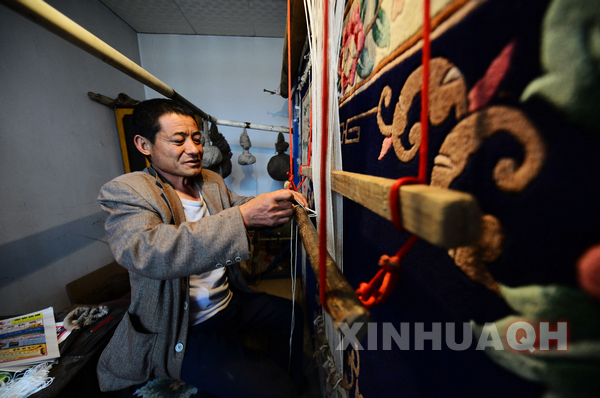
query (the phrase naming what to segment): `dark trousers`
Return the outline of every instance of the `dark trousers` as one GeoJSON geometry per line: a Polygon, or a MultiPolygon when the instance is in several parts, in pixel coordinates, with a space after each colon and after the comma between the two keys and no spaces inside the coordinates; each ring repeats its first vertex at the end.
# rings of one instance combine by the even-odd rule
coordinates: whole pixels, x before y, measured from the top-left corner
{"type": "Polygon", "coordinates": [[[233,297],[227,308],[205,321],[192,327],[189,334],[181,375],[183,381],[220,398],[252,397],[261,398],[297,397],[297,388],[302,384],[303,316],[302,309],[296,302],[295,307],[295,326],[292,337],[292,355],[289,361],[292,301],[263,293],[257,294],[245,293],[234,290],[233,297]],[[249,334],[266,335],[268,340],[266,355],[242,346],[241,336],[249,334]]]}

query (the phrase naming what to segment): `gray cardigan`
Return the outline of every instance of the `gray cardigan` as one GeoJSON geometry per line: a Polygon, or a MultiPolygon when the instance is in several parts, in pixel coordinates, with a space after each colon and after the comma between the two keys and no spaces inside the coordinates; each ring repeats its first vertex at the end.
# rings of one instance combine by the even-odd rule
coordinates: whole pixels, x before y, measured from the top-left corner
{"type": "Polygon", "coordinates": [[[179,379],[186,346],[189,316],[189,295],[188,276],[226,266],[230,284],[238,289],[251,292],[235,264],[250,257],[250,249],[246,230],[238,207],[252,198],[242,197],[229,190],[220,175],[204,169],[197,181],[211,215],[196,222],[186,222],[184,210],[176,193],[169,183],[162,180],[152,167],[143,171],[125,174],[102,186],[98,200],[102,209],[109,214],[105,226],[109,244],[116,261],[129,271],[131,290],[131,304],[100,358],[97,369],[98,380],[102,391],[120,390],[156,377],[179,379]]]}

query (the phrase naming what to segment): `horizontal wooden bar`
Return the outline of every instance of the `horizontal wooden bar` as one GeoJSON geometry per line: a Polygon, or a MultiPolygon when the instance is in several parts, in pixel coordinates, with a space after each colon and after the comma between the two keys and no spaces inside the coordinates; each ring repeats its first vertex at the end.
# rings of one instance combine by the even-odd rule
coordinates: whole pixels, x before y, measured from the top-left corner
{"type": "MultiPolygon", "coordinates": [[[[369,311],[362,303],[331,256],[327,252],[326,271],[326,301],[327,307],[336,324],[345,323],[351,328],[354,323],[359,322],[364,324],[355,335],[360,342],[366,335],[367,329],[366,324],[371,321],[371,315],[369,311]]],[[[312,268],[318,280],[319,270],[319,239],[317,230],[309,219],[305,210],[298,206],[295,206],[295,219],[298,226],[299,234],[306,250],[312,268]]]]}
{"type": "Polygon", "coordinates": [[[42,0],[0,0],[4,5],[64,39],[95,57],[110,65],[166,97],[184,104],[203,118],[217,124],[254,129],[287,133],[290,130],[286,127],[217,119],[203,111],[166,84],[81,26],[42,0]]]}
{"type": "MultiPolygon", "coordinates": [[[[476,199],[472,195],[463,192],[424,185],[407,185],[400,188],[400,208],[403,226],[406,230],[435,245],[447,248],[472,245],[476,240],[479,232],[480,212],[476,199]]],[[[390,209],[389,197],[390,191],[395,180],[391,179],[341,171],[331,171],[332,190],[365,207],[388,220],[392,220],[390,209]]],[[[312,167],[302,167],[302,174],[310,178],[312,174],[312,167]]]]}
{"type": "Polygon", "coordinates": [[[85,29],[43,1],[39,0],[1,0],[3,4],[80,48],[123,72],[165,96],[171,98],[174,94],[174,90],[151,74],[85,29]]]}
{"type": "Polygon", "coordinates": [[[245,127],[249,129],[256,129],[260,130],[276,132],[289,133],[289,128],[284,126],[267,125],[263,124],[235,121],[220,119],[214,119],[214,121],[217,125],[221,125],[244,128],[245,127]]]}

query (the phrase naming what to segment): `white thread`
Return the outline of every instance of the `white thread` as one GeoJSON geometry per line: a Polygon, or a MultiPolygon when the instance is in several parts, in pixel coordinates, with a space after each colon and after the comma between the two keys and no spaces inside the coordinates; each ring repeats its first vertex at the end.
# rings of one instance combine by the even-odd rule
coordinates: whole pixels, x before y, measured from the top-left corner
{"type": "MultiPolygon", "coordinates": [[[[345,2],[340,0],[304,0],[305,8],[307,12],[307,27],[309,34],[309,40],[311,63],[311,94],[314,105],[312,108],[312,150],[313,182],[315,198],[321,198],[320,185],[320,175],[322,166],[329,170],[342,170],[341,155],[340,132],[337,82],[337,71],[340,49],[345,2]],[[326,44],[323,39],[324,29],[323,16],[325,3],[329,8],[329,45],[328,57],[329,79],[328,83],[330,95],[327,109],[321,109],[322,97],[324,58],[323,54],[326,44]],[[328,112],[329,118],[328,128],[327,159],[321,159],[321,140],[323,127],[320,123],[323,111],[328,112]]],[[[325,194],[327,206],[327,249],[342,271],[343,269],[343,197],[338,194],[332,194],[331,187],[331,175],[328,171],[326,175],[326,190],[325,194]]],[[[335,326],[332,318],[326,313],[323,323],[326,338],[330,346],[337,347],[341,339],[341,335],[335,326]]],[[[343,349],[332,354],[338,373],[343,373],[343,349]]],[[[317,214],[323,214],[320,205],[320,200],[315,200],[317,214]]]]}
{"type": "Polygon", "coordinates": [[[337,375],[339,378],[337,382],[332,388],[332,390],[335,390],[341,382],[343,379],[344,378],[339,375],[337,375]]]}
{"type": "Polygon", "coordinates": [[[8,381],[0,381],[0,398],[16,398],[27,397],[49,386],[55,378],[53,377],[48,377],[48,373],[52,366],[52,363],[41,363],[30,368],[23,372],[17,372],[12,377],[8,376],[8,381]]]}
{"type": "Polygon", "coordinates": [[[323,318],[322,316],[318,316],[314,319],[313,324],[314,325],[316,329],[317,327],[316,333],[318,334],[322,332],[323,330],[323,318]]]}
{"type": "Polygon", "coordinates": [[[295,326],[295,307],[296,285],[296,267],[295,254],[297,250],[297,225],[296,228],[296,234],[294,234],[294,227],[295,223],[292,219],[291,225],[290,236],[290,260],[291,278],[292,288],[291,286],[292,302],[291,325],[289,344],[288,371],[289,372],[291,365],[292,349],[293,337],[293,333],[295,326]],[[291,246],[294,242],[295,247],[291,246]]]}
{"type": "Polygon", "coordinates": [[[310,57],[305,70],[305,71],[299,82],[297,86],[297,91],[300,92],[306,83],[307,80],[310,73],[311,67],[311,62],[310,57]]]}

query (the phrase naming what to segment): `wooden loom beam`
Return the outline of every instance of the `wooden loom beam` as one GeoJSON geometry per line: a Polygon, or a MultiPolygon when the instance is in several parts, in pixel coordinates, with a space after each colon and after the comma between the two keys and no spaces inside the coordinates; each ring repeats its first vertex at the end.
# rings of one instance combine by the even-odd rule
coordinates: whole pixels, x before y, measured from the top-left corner
{"type": "MultiPolygon", "coordinates": [[[[476,240],[479,232],[480,212],[475,198],[468,193],[424,185],[405,185],[400,188],[400,209],[403,225],[406,230],[435,245],[447,248],[472,245],[476,240]]],[[[389,197],[390,189],[396,180],[341,171],[331,171],[331,178],[332,190],[365,207],[388,220],[392,220],[390,210],[389,197]]],[[[312,174],[312,167],[302,167],[302,174],[310,178],[312,174]]]]}
{"type": "MultiPolygon", "coordinates": [[[[357,296],[354,290],[350,285],[331,256],[327,252],[326,271],[327,275],[325,288],[326,292],[326,303],[332,317],[338,323],[346,323],[350,329],[355,322],[369,323],[371,319],[370,313],[357,296]]],[[[304,209],[297,206],[295,208],[295,219],[299,229],[299,233],[309,258],[310,263],[315,275],[319,276],[319,239],[317,230],[309,219],[304,209]]],[[[359,341],[365,336],[367,328],[362,326],[356,336],[359,341]]]]}
{"type": "Polygon", "coordinates": [[[237,127],[287,133],[290,128],[282,126],[275,126],[218,119],[206,113],[183,97],[173,89],[112,47],[42,0],[0,0],[2,4],[73,44],[83,50],[131,77],[168,98],[172,99],[185,105],[203,118],[217,124],[237,127]]]}
{"type": "Polygon", "coordinates": [[[217,125],[221,125],[244,128],[245,127],[249,129],[255,129],[267,131],[280,132],[285,133],[289,133],[289,127],[253,123],[234,121],[222,119],[214,119],[214,121],[217,125]]]}

